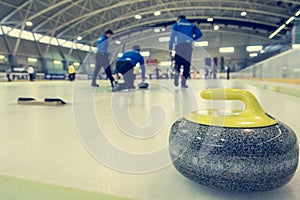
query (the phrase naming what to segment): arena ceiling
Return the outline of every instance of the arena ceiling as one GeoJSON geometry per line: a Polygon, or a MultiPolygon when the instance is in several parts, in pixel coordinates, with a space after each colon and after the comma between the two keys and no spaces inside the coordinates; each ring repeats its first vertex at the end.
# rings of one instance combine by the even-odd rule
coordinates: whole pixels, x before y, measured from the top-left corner
{"type": "Polygon", "coordinates": [[[284,36],[287,31],[292,27],[292,23],[287,26],[271,39],[269,37],[272,33],[298,11],[300,4],[300,0],[190,0],[87,0],[0,0],[0,26],[6,26],[54,37],[74,41],[80,36],[80,43],[88,45],[94,45],[98,37],[107,29],[113,30],[115,34],[121,37],[122,34],[137,28],[162,27],[168,28],[173,23],[177,16],[182,14],[199,25],[207,37],[214,31],[213,27],[216,23],[221,27],[220,31],[229,34],[235,33],[248,38],[250,37],[270,43],[284,36]],[[214,17],[212,22],[207,21],[208,17],[214,17]],[[240,13],[244,11],[248,13],[243,16],[240,13]],[[29,27],[27,22],[31,22],[29,27]]]}

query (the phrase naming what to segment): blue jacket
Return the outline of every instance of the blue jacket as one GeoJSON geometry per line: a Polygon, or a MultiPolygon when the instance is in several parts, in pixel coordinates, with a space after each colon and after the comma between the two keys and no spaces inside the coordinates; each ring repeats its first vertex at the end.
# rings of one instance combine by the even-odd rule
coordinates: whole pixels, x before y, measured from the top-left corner
{"type": "Polygon", "coordinates": [[[97,53],[109,53],[108,50],[108,37],[104,34],[98,39],[97,44],[97,49],[98,47],[97,53]]]}
{"type": "Polygon", "coordinates": [[[173,49],[173,45],[175,41],[175,36],[177,39],[176,45],[183,43],[192,43],[192,42],[197,40],[202,37],[203,34],[202,33],[200,29],[192,23],[184,19],[179,20],[181,21],[175,23],[172,27],[170,36],[169,47],[170,52],[173,49]]]}
{"type": "Polygon", "coordinates": [[[128,51],[124,53],[122,57],[117,60],[122,61],[130,61],[134,67],[137,63],[139,63],[142,71],[142,78],[145,78],[145,65],[143,56],[137,51],[128,51]]]}

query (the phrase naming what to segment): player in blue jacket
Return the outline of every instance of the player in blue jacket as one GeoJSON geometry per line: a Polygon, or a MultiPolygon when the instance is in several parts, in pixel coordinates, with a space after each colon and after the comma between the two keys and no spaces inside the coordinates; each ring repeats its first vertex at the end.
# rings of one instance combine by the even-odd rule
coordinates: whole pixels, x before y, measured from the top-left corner
{"type": "Polygon", "coordinates": [[[123,74],[124,84],[118,84],[114,89],[114,91],[125,89],[133,89],[135,88],[134,83],[135,76],[133,72],[134,68],[138,62],[142,71],[142,81],[146,80],[145,79],[145,65],[143,56],[140,53],[140,46],[136,45],[132,48],[133,50],[125,52],[122,57],[117,60],[116,65],[116,70],[117,72],[123,74]]]}
{"type": "Polygon", "coordinates": [[[187,88],[186,81],[189,76],[190,71],[190,67],[192,52],[192,43],[197,40],[201,38],[203,34],[202,33],[200,29],[192,23],[186,20],[186,16],[182,15],[177,18],[176,24],[175,22],[172,27],[170,36],[169,47],[170,55],[172,54],[173,46],[174,43],[176,38],[175,53],[175,64],[174,68],[175,70],[174,81],[174,85],[178,87],[178,83],[180,71],[181,66],[183,66],[183,77],[181,83],[182,88],[187,88]]]}
{"type": "Polygon", "coordinates": [[[108,30],[98,39],[97,44],[96,63],[96,64],[92,80],[92,84],[90,84],[94,87],[99,87],[99,86],[96,82],[97,77],[102,67],[104,67],[105,71],[105,72],[111,83],[111,86],[114,87],[114,79],[112,75],[111,69],[109,61],[109,57],[108,46],[109,45],[108,40],[113,34],[114,33],[110,30],[108,30]]]}

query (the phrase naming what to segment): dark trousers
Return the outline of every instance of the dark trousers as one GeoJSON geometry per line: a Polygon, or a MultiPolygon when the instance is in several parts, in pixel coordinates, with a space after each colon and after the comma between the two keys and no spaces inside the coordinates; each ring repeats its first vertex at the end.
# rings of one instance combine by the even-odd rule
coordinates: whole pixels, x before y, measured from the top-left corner
{"type": "Polygon", "coordinates": [[[182,84],[185,84],[186,78],[187,80],[190,75],[190,70],[192,51],[192,44],[190,43],[183,43],[176,45],[175,50],[176,51],[175,58],[175,65],[174,67],[176,75],[179,76],[181,66],[183,66],[183,77],[182,84]]]}
{"type": "Polygon", "coordinates": [[[71,73],[70,75],[69,73],[69,79],[70,81],[74,81],[75,79],[75,73],[71,73]]]}
{"type": "Polygon", "coordinates": [[[10,83],[12,80],[10,78],[10,74],[6,74],[7,79],[10,83]]]}
{"type": "Polygon", "coordinates": [[[130,61],[117,61],[116,66],[117,71],[123,75],[123,78],[125,83],[125,87],[128,88],[134,88],[134,83],[135,75],[133,73],[133,69],[134,67],[130,61]]]}
{"type": "Polygon", "coordinates": [[[112,83],[114,80],[114,79],[112,75],[111,68],[109,62],[109,54],[99,53],[97,53],[96,56],[96,64],[93,76],[92,83],[92,84],[96,84],[97,77],[102,67],[104,67],[105,71],[105,72],[107,76],[110,80],[112,83]]]}
{"type": "Polygon", "coordinates": [[[34,74],[29,74],[29,77],[30,81],[34,81],[34,74]]]}

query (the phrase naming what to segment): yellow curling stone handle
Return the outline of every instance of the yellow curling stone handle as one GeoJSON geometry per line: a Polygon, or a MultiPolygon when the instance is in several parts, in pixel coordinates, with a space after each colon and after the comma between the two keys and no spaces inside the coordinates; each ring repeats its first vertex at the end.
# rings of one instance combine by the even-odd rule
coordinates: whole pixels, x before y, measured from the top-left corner
{"type": "Polygon", "coordinates": [[[253,94],[246,90],[242,89],[227,88],[225,89],[208,89],[201,91],[200,95],[203,99],[212,100],[238,100],[242,101],[245,105],[245,110],[232,110],[229,114],[215,109],[195,111],[185,116],[186,119],[193,122],[201,124],[217,126],[228,127],[244,128],[257,127],[261,127],[270,126],[278,123],[278,121],[266,113],[262,108],[253,94]]]}

